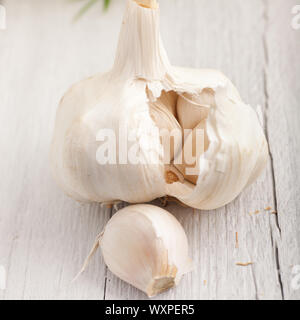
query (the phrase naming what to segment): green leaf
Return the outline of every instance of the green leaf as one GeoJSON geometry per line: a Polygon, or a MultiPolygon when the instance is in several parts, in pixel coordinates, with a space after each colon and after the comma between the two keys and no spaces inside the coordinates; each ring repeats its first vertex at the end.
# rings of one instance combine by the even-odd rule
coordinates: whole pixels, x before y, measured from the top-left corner
{"type": "Polygon", "coordinates": [[[111,1],[109,0],[104,0],[104,10],[107,10],[109,6],[111,1]]]}
{"type": "Polygon", "coordinates": [[[99,1],[97,0],[89,0],[80,10],[76,15],[74,18],[75,22],[76,21],[80,18],[94,5],[99,1]]]}

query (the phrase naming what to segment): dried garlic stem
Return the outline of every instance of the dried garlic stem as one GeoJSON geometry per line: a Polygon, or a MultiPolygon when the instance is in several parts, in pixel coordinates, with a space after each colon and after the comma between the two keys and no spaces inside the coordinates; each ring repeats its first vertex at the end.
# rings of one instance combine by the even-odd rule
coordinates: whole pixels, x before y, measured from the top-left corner
{"type": "Polygon", "coordinates": [[[89,254],[85,260],[83,265],[81,269],[77,275],[76,275],[72,281],[72,282],[76,281],[79,277],[86,269],[91,259],[99,247],[100,245],[100,241],[103,235],[104,231],[103,230],[96,238],[96,240],[89,254]]]}
{"type": "Polygon", "coordinates": [[[239,248],[239,243],[238,236],[238,232],[236,232],[236,246],[234,247],[239,248]]]}
{"type": "Polygon", "coordinates": [[[153,9],[157,9],[158,7],[158,5],[157,0],[135,0],[137,3],[138,4],[143,7],[153,9]]]}
{"type": "Polygon", "coordinates": [[[236,263],[237,266],[244,266],[245,267],[253,264],[253,262],[248,262],[246,263],[236,263]]]}

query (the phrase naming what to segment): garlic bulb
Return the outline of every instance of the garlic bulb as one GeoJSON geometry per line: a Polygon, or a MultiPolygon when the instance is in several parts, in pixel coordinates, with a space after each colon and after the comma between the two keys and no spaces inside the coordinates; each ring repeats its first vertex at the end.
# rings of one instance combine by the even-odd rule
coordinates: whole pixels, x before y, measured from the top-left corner
{"type": "Polygon", "coordinates": [[[264,133],[254,109],[243,103],[233,84],[219,71],[206,69],[197,70],[174,67],[170,64],[161,40],[159,30],[159,8],[156,0],[128,0],[115,61],[112,70],[104,74],[98,74],[73,86],[62,99],[57,115],[51,154],[53,171],[57,181],[67,194],[80,201],[94,201],[104,203],[113,203],[117,201],[125,201],[131,203],[147,202],[159,197],[169,195],[189,206],[201,209],[214,209],[225,205],[237,197],[241,191],[258,177],[266,165],[268,154],[268,148],[264,133]],[[175,130],[189,133],[180,138],[164,139],[175,130]],[[202,139],[196,140],[198,131],[202,131],[202,139]],[[105,134],[104,129],[109,129],[116,134],[105,134]],[[157,129],[164,129],[164,134],[157,134],[157,129]],[[190,152],[191,157],[184,156],[190,152]]]}
{"type": "Polygon", "coordinates": [[[167,211],[152,205],[133,205],[119,210],[110,220],[107,224],[104,230],[97,239],[96,242],[79,275],[84,271],[91,257],[100,245],[105,262],[112,273],[137,288],[144,291],[150,298],[178,284],[182,276],[192,270],[192,263],[188,256],[188,244],[186,235],[180,223],[167,211]]]}

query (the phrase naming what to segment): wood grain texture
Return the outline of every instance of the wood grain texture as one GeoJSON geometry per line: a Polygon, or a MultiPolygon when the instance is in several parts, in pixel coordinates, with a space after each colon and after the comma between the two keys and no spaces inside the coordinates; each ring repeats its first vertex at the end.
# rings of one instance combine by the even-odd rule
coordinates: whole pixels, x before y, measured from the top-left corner
{"type": "Polygon", "coordinates": [[[267,124],[269,141],[274,173],[273,181],[274,185],[276,205],[278,214],[277,224],[281,231],[281,238],[274,244],[278,249],[278,265],[281,275],[285,299],[300,299],[300,290],[296,291],[291,286],[293,266],[300,264],[300,169],[299,161],[300,145],[299,127],[300,123],[300,66],[299,62],[300,42],[300,30],[294,30],[291,25],[291,9],[300,1],[290,0],[283,2],[278,0],[267,2],[265,44],[266,48],[266,64],[265,87],[267,99],[267,124]]]}
{"type": "MultiPolygon", "coordinates": [[[[300,66],[298,60],[300,48],[300,32],[291,28],[291,9],[296,0],[227,0],[225,7],[222,0],[189,0],[188,6],[185,0],[160,0],[162,34],[171,62],[176,65],[199,68],[206,67],[221,69],[237,86],[244,100],[255,107],[260,104],[265,114],[266,131],[270,144],[271,156],[267,170],[259,180],[232,203],[221,209],[209,212],[184,208],[172,203],[166,208],[178,218],[188,235],[191,255],[195,263],[195,270],[184,278],[178,287],[160,295],[159,299],[300,299],[300,292],[291,288],[292,266],[300,264],[300,226],[299,207],[300,199],[299,136],[300,66]],[[264,211],[269,206],[278,211],[277,215],[264,211]],[[238,266],[237,263],[254,262],[248,266],[238,266]]],[[[7,11],[7,31],[0,31],[0,142],[2,153],[0,160],[0,264],[7,269],[7,289],[0,291],[0,299],[146,299],[145,295],[118,279],[107,270],[99,251],[83,276],[75,284],[70,282],[80,267],[94,240],[113,212],[98,205],[80,205],[62,194],[51,178],[48,155],[57,104],[64,91],[74,82],[95,73],[107,70],[112,65],[125,1],[114,0],[107,14],[101,14],[101,6],[94,8],[76,24],[71,21],[79,6],[60,0],[45,1],[31,0],[2,1],[7,11]]]]}
{"type": "Polygon", "coordinates": [[[97,71],[104,71],[113,59],[111,55],[115,48],[117,39],[113,42],[106,30],[110,30],[117,35],[120,25],[111,25],[112,16],[118,22],[121,17],[121,12],[112,10],[105,19],[97,18],[83,20],[77,24],[72,24],[72,18],[78,9],[63,1],[8,1],[4,3],[7,10],[7,30],[0,33],[0,101],[1,115],[0,119],[2,155],[0,163],[1,178],[0,187],[1,192],[0,245],[0,264],[4,265],[7,271],[7,289],[0,293],[3,299],[103,299],[104,295],[106,268],[101,257],[90,267],[85,276],[73,284],[69,283],[78,271],[96,235],[104,227],[110,216],[110,210],[102,210],[99,205],[80,205],[64,195],[54,182],[49,171],[49,147],[53,130],[55,112],[61,96],[72,83],[97,71]],[[107,45],[103,47],[98,39],[102,39],[107,45]]]}

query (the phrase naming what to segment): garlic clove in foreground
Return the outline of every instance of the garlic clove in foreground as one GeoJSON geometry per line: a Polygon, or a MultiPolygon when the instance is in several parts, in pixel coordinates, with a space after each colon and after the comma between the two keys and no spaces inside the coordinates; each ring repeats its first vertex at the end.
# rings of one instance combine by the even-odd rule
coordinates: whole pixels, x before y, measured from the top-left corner
{"type": "Polygon", "coordinates": [[[110,220],[96,242],[91,254],[85,264],[84,270],[90,258],[94,253],[96,248],[100,246],[105,262],[111,272],[123,280],[146,293],[150,298],[177,285],[183,275],[192,270],[192,262],[188,255],[188,242],[184,230],[176,218],[165,210],[152,205],[133,205],[119,210],[110,220]]]}
{"type": "Polygon", "coordinates": [[[193,208],[209,210],[224,206],[233,200],[263,172],[268,159],[268,146],[263,129],[254,110],[243,102],[236,88],[220,71],[207,69],[190,69],[171,66],[160,36],[159,27],[159,8],[157,0],[128,0],[121,31],[115,61],[111,70],[82,81],[71,88],[63,98],[58,109],[51,151],[52,171],[58,183],[67,194],[79,201],[110,203],[121,201],[132,203],[148,202],[167,195],[177,198],[181,202],[193,208]],[[197,129],[203,131],[203,141],[191,139],[197,135],[197,129]],[[182,157],[186,150],[191,150],[192,162],[189,156],[182,157]],[[174,130],[183,136],[171,136],[174,130]],[[185,130],[193,130],[189,135],[185,136],[185,130]],[[165,140],[171,134],[170,142],[165,140]],[[158,134],[163,129],[164,135],[158,134]]]}

